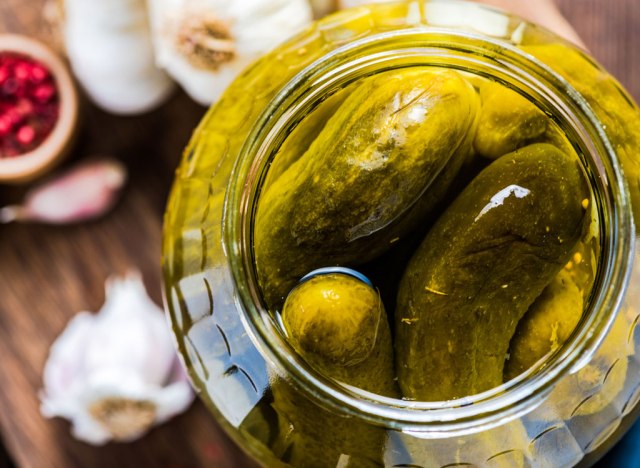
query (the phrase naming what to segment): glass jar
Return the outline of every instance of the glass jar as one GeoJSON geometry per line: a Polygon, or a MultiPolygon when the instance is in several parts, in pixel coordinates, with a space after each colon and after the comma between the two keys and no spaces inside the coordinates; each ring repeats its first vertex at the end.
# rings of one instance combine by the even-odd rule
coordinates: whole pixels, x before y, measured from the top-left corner
{"type": "Polygon", "coordinates": [[[167,207],[163,253],[166,304],[181,355],[199,395],[236,442],[264,465],[293,464],[308,466],[566,466],[594,461],[634,419],[640,396],[640,366],[635,349],[640,336],[635,330],[640,314],[640,256],[633,254],[639,238],[634,229],[632,203],[640,210],[640,170],[632,155],[640,150],[640,113],[623,89],[587,55],[546,30],[515,17],[479,5],[450,1],[414,1],[380,4],[343,11],[322,20],[255,63],[238,78],[200,124],[184,154],[167,207]],[[277,149],[305,115],[349,82],[385,70],[418,65],[445,67],[498,81],[524,94],[562,126],[579,152],[597,201],[601,254],[592,299],[578,328],[563,347],[543,364],[501,386],[478,395],[445,402],[427,403],[381,397],[340,384],[317,373],[295,354],[281,333],[277,319],[262,306],[252,255],[253,220],[260,190],[277,149]]]}

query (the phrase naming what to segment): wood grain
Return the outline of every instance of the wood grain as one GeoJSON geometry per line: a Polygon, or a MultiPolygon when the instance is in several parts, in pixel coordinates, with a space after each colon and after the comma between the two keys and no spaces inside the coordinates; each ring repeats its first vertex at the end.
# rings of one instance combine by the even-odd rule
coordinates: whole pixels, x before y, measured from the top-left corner
{"type": "MultiPolygon", "coordinates": [[[[8,451],[17,465],[26,467],[115,466],[175,467],[208,466],[225,467],[249,465],[248,460],[228,438],[201,404],[197,403],[185,414],[154,430],[142,440],[131,444],[112,444],[96,449],[70,437],[68,424],[60,420],[45,420],[39,413],[38,391],[42,384],[41,375],[49,347],[74,313],[81,310],[97,310],[104,300],[103,283],[109,275],[136,267],[141,270],[153,298],[160,303],[160,233],[165,200],[182,149],[204,111],[179,91],[162,108],[145,116],[128,118],[109,116],[85,102],[81,136],[70,163],[91,155],[107,154],[120,158],[129,167],[131,180],[121,202],[110,216],[93,223],[64,227],[21,225],[0,226],[0,412],[0,430],[8,451]]],[[[558,0],[560,7],[596,57],[621,80],[637,101],[640,97],[640,53],[636,50],[640,39],[640,2],[636,0],[558,0]]],[[[51,34],[41,14],[44,0],[1,0],[0,5],[0,32],[21,32],[51,41],[51,34]]],[[[0,187],[0,205],[16,202],[23,196],[25,188],[0,187]]],[[[0,451],[0,467],[4,459],[0,451]]]]}

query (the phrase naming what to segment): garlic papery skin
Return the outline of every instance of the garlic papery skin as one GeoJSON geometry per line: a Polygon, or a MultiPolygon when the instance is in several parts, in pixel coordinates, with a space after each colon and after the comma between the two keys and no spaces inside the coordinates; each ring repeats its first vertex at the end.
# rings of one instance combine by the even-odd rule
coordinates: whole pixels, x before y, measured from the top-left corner
{"type": "Polygon", "coordinates": [[[129,441],[139,438],[151,428],[184,411],[193,402],[194,394],[180,365],[163,311],[149,298],[139,275],[132,273],[124,278],[109,279],[107,283],[105,304],[97,314],[82,312],[76,315],[53,344],[44,371],[44,387],[41,394],[41,413],[47,417],[62,417],[71,421],[73,436],[96,446],[111,441],[129,441]]]}
{"type": "Polygon", "coordinates": [[[149,0],[157,64],[168,72],[194,100],[205,106],[215,102],[237,75],[258,57],[310,24],[313,15],[308,0],[149,0]]]}
{"type": "Polygon", "coordinates": [[[145,0],[64,0],[64,13],[65,17],[64,32],[66,50],[74,72],[83,87],[95,103],[106,111],[117,114],[137,114],[151,110],[161,104],[173,90],[174,85],[167,75],[156,67],[145,0]]]}

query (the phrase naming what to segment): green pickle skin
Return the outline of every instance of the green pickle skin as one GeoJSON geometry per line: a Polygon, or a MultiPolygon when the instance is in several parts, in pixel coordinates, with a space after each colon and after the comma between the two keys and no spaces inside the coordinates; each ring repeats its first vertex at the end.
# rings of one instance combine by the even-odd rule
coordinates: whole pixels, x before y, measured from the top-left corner
{"type": "MultiPolygon", "coordinates": [[[[376,290],[351,276],[342,274],[328,274],[312,278],[293,289],[284,304],[282,320],[290,342],[298,354],[321,373],[337,381],[381,395],[399,397],[395,376],[391,334],[384,307],[376,290]]],[[[286,455],[287,462],[293,466],[336,466],[345,447],[350,455],[347,467],[381,466],[384,443],[384,430],[334,413],[311,402],[307,397],[285,382],[276,381],[273,387],[278,412],[284,420],[279,424],[282,429],[275,446],[286,455]]]]}
{"type": "Polygon", "coordinates": [[[582,234],[588,218],[581,202],[589,197],[589,190],[576,159],[547,144],[535,144],[503,156],[484,169],[466,188],[437,222],[413,256],[401,280],[396,311],[396,355],[399,383],[404,397],[424,401],[441,401],[473,395],[500,385],[510,341],[522,316],[569,259],[582,234]]]}
{"type": "Polygon", "coordinates": [[[264,298],[269,307],[276,308],[301,276],[316,268],[329,265],[348,265],[365,263],[383,252],[416,225],[440,200],[471,151],[471,143],[479,107],[479,99],[472,86],[455,71],[414,68],[382,73],[362,80],[332,116],[306,152],[263,191],[257,211],[254,240],[255,263],[264,298]]]}

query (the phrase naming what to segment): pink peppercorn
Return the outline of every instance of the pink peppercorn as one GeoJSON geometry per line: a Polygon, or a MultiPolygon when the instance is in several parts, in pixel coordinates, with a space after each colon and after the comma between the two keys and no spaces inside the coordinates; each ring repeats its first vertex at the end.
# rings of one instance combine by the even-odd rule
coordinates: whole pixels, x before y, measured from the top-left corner
{"type": "Polygon", "coordinates": [[[43,84],[35,89],[33,92],[33,97],[38,101],[42,103],[48,102],[55,94],[56,92],[55,88],[51,85],[47,84],[43,84]]]}
{"type": "Polygon", "coordinates": [[[29,126],[22,126],[17,132],[16,137],[19,142],[24,145],[28,145],[32,143],[36,135],[36,134],[33,128],[29,126]]]}
{"type": "Polygon", "coordinates": [[[0,138],[4,137],[9,134],[10,130],[11,132],[12,126],[11,120],[9,117],[5,115],[1,115],[0,118],[0,138]]]}
{"type": "Polygon", "coordinates": [[[22,81],[27,80],[30,75],[31,65],[25,62],[19,62],[14,65],[13,70],[13,74],[17,80],[22,81]]]}
{"type": "Polygon", "coordinates": [[[32,68],[30,74],[30,80],[36,83],[40,83],[49,77],[49,72],[44,66],[35,64],[32,68]]]}

